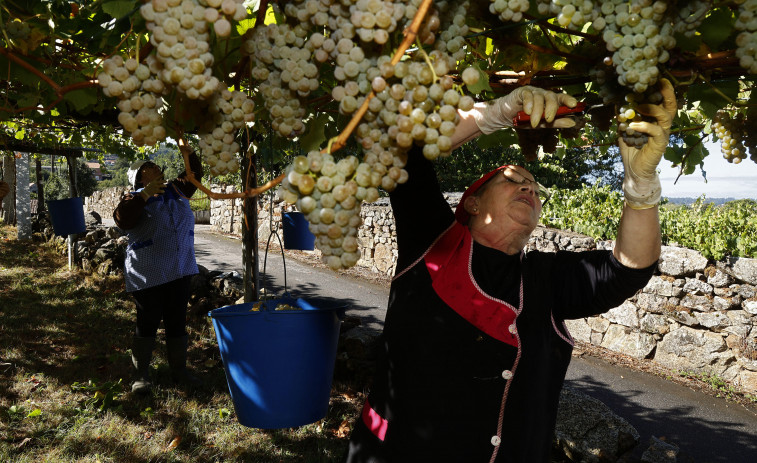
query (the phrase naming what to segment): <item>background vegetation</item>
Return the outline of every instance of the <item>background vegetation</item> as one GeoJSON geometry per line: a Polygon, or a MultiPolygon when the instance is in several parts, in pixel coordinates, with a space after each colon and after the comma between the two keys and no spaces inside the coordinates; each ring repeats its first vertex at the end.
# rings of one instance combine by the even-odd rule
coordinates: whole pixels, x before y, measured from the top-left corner
{"type": "MultiPolygon", "coordinates": [[[[683,246],[701,252],[705,257],[715,260],[721,260],[727,256],[740,257],[757,257],[757,201],[748,199],[728,202],[722,205],[713,204],[704,197],[700,197],[691,206],[671,204],[664,200],[660,209],[660,215],[663,244],[683,246]]],[[[543,210],[541,222],[547,226],[563,230],[570,230],[590,236],[596,239],[615,239],[620,214],[623,204],[622,194],[606,185],[587,186],[578,190],[553,189],[553,195],[543,210]]]]}

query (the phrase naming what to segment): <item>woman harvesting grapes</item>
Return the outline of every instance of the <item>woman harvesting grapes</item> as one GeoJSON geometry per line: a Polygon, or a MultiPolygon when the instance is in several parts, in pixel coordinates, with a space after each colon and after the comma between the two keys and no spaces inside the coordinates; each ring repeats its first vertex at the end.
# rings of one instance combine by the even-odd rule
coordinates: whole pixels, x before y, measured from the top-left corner
{"type": "MultiPolygon", "coordinates": [[[[523,251],[540,215],[544,193],[530,172],[520,166],[501,166],[470,185],[453,214],[440,192],[432,164],[416,150],[411,151],[406,168],[410,179],[391,193],[399,249],[397,272],[393,279],[379,360],[371,392],[353,431],[347,462],[548,462],[560,391],[571,356],[573,341],[562,321],[599,314],[617,306],[648,282],[661,252],[658,207],[661,192],[656,168],[668,143],[670,127],[677,108],[671,83],[662,81],[662,105],[639,105],[639,111],[655,122],[633,122],[629,127],[650,137],[641,149],[619,142],[625,169],[624,192],[625,202],[614,250],[548,253],[523,251]]],[[[477,104],[471,111],[460,112],[461,120],[453,137],[454,147],[483,133],[513,126],[513,119],[521,109],[531,116],[531,126],[567,127],[573,122],[554,118],[559,105],[576,106],[572,97],[525,86],[489,104],[477,104]]]]}
{"type": "MultiPolygon", "coordinates": [[[[114,218],[117,225],[124,230],[129,238],[125,263],[126,290],[135,297],[137,312],[137,323],[132,349],[132,359],[137,375],[132,387],[132,393],[149,393],[152,386],[149,374],[149,366],[155,344],[157,330],[162,319],[166,333],[167,356],[172,375],[177,382],[196,383],[197,379],[186,372],[187,336],[185,329],[187,305],[190,295],[189,276],[198,273],[194,252],[194,217],[187,199],[193,195],[197,188],[182,174],[175,180],[166,184],[162,170],[152,162],[137,161],[128,169],[129,180],[135,191],[125,196],[114,211],[114,218]]],[[[193,174],[198,179],[202,177],[203,171],[199,158],[194,153],[190,157],[193,174]]]]}

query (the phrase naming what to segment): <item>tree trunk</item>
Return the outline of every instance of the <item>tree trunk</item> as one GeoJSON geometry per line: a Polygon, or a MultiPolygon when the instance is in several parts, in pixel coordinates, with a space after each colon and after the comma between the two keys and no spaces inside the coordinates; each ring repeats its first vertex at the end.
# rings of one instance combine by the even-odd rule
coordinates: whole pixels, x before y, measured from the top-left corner
{"type": "Polygon", "coordinates": [[[15,213],[16,193],[16,182],[15,157],[11,154],[2,157],[3,169],[3,179],[10,187],[10,191],[3,200],[2,205],[2,218],[4,223],[10,225],[15,225],[16,223],[15,213]]]}

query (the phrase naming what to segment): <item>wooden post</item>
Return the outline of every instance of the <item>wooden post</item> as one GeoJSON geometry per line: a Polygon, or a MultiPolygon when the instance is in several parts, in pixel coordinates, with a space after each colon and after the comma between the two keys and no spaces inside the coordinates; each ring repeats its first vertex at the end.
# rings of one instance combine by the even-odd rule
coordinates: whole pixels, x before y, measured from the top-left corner
{"type": "MultiPolygon", "coordinates": [[[[243,200],[243,237],[242,241],[244,272],[244,302],[251,302],[259,300],[260,285],[259,264],[258,219],[258,196],[251,197],[247,196],[243,200]]],[[[240,149],[242,172],[242,183],[241,187],[243,191],[257,187],[257,172],[252,158],[247,158],[250,142],[247,132],[245,130],[240,149]]]]}

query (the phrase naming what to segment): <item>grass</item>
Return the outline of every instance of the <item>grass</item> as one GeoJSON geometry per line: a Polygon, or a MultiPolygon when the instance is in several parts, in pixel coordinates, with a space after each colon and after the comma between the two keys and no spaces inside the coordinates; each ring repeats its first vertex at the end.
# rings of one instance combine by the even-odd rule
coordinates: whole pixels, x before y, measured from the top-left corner
{"type": "Polygon", "coordinates": [[[757,397],[750,394],[742,394],[721,377],[716,374],[706,373],[699,373],[681,370],[676,373],[682,378],[695,380],[710,390],[714,396],[732,400],[740,400],[748,403],[757,404],[757,397]]]}
{"type": "Polygon", "coordinates": [[[122,277],[104,277],[68,270],[65,254],[58,243],[17,242],[15,227],[0,225],[0,422],[0,461],[7,462],[275,462],[339,462],[346,450],[350,424],[359,411],[365,397],[350,384],[335,378],[329,411],[323,421],[298,428],[278,430],[251,429],[237,424],[211,322],[205,314],[190,314],[188,325],[190,339],[189,364],[205,385],[196,391],[186,391],[171,385],[161,332],[152,371],[158,385],[150,396],[140,397],[130,394],[131,366],[129,345],[134,329],[134,303],[125,291],[122,277]]]}

